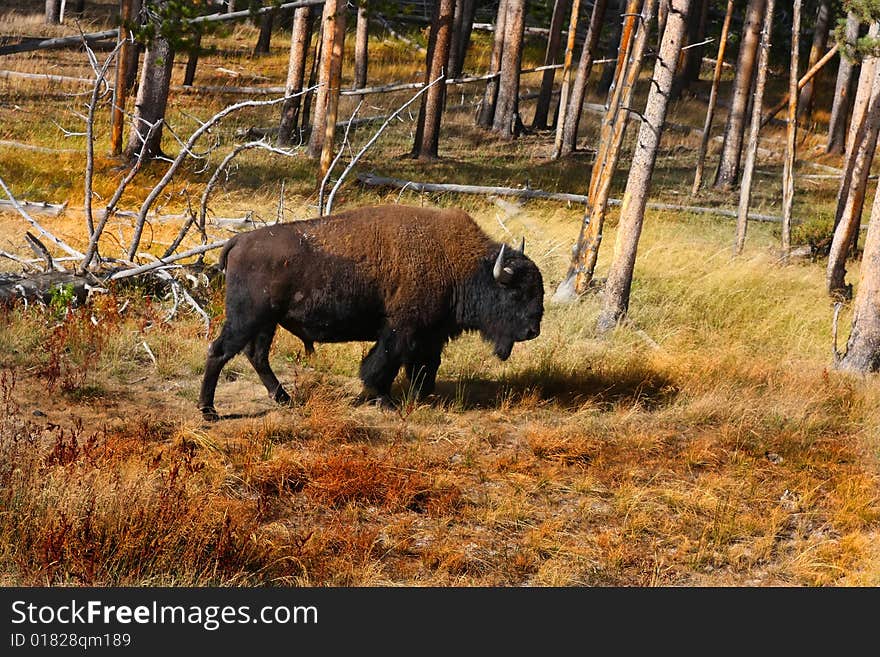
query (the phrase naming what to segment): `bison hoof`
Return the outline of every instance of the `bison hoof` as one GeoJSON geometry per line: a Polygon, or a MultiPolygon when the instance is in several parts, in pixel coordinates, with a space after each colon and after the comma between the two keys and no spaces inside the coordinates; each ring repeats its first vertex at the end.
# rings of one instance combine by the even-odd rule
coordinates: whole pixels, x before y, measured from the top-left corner
{"type": "Polygon", "coordinates": [[[220,417],[216,410],[212,407],[208,407],[200,409],[202,413],[203,419],[207,422],[217,422],[220,418],[220,417]]]}
{"type": "Polygon", "coordinates": [[[384,410],[396,410],[396,406],[389,395],[381,394],[365,390],[355,398],[355,405],[373,405],[384,410]]]}
{"type": "Polygon", "coordinates": [[[274,400],[277,404],[285,406],[291,405],[292,401],[290,396],[287,392],[281,389],[274,394],[274,400]]]}

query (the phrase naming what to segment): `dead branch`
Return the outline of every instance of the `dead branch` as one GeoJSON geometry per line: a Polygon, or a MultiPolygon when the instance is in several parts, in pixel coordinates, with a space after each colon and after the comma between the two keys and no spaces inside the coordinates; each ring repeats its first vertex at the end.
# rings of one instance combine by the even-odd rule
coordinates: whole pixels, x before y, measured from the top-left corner
{"type": "Polygon", "coordinates": [[[15,198],[3,179],[0,177],[0,185],[15,208],[29,224],[35,228],[39,234],[47,239],[70,255],[80,258],[84,255],[77,251],[58,238],[50,233],[28,214],[22,206],[15,198]]]}
{"type": "Polygon", "coordinates": [[[383,124],[374,134],[371,138],[351,161],[336,182],[328,198],[327,207],[327,214],[331,212],[332,203],[337,191],[341,185],[346,176],[369,148],[379,137],[385,129],[397,116],[431,87],[443,79],[442,74],[422,88],[410,99],[387,118],[383,124]]]}
{"type": "Polygon", "coordinates": [[[135,230],[128,251],[128,260],[133,261],[137,252],[148,212],[159,195],[170,182],[182,162],[190,153],[193,146],[204,133],[228,115],[234,112],[247,107],[259,107],[275,105],[288,99],[311,92],[316,87],[310,87],[290,96],[284,96],[274,99],[262,101],[243,101],[227,107],[216,114],[194,131],[157,185],[152,189],[142,204],[135,223],[135,230]]]}
{"type": "MultiPolygon", "coordinates": [[[[17,202],[30,213],[44,214],[50,216],[57,217],[67,208],[67,203],[59,204],[22,200],[17,202]]],[[[14,206],[13,202],[5,199],[0,199],[0,212],[4,206],[14,206]]]]}
{"type": "Polygon", "coordinates": [[[328,167],[326,172],[319,186],[318,193],[318,215],[321,216],[325,215],[323,202],[324,194],[324,190],[331,173],[336,164],[342,156],[345,147],[348,142],[348,137],[352,123],[363,104],[364,100],[360,100],[351,115],[346,125],[341,145],[332,161],[328,167]]]}
{"type": "Polygon", "coordinates": [[[28,231],[25,234],[26,241],[36,255],[45,261],[45,271],[63,271],[63,269],[55,264],[50,253],[43,243],[36,237],[28,231]]]}
{"type": "Polygon", "coordinates": [[[54,75],[42,73],[30,73],[8,70],[0,70],[0,79],[19,78],[27,80],[37,80],[43,82],[72,83],[73,84],[94,84],[92,79],[81,78],[59,75],[54,75]]]}
{"type": "MultiPolygon", "coordinates": [[[[366,185],[395,187],[399,189],[410,189],[417,192],[446,192],[485,195],[483,196],[495,195],[552,200],[586,204],[589,198],[585,195],[567,193],[547,192],[540,189],[432,183],[409,181],[370,174],[358,174],[357,180],[366,185]]],[[[714,215],[736,218],[737,214],[735,210],[713,207],[692,206],[655,202],[647,202],[647,208],[651,209],[714,215]]],[[[781,216],[754,213],[749,213],[749,219],[766,222],[782,222],[781,216]]],[[[618,206],[622,203],[621,199],[608,198],[608,205],[618,206]]]]}
{"type": "Polygon", "coordinates": [[[208,244],[202,245],[174,255],[167,258],[163,258],[148,264],[118,271],[110,275],[107,280],[117,280],[134,276],[147,272],[166,267],[179,260],[201,254],[224,246],[227,240],[220,240],[208,244]]]}

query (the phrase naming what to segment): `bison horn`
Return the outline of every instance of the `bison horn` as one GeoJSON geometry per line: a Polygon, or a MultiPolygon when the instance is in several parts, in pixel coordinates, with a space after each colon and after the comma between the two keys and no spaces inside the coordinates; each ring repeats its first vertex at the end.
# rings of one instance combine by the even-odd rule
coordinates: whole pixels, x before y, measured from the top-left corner
{"type": "Polygon", "coordinates": [[[502,243],[501,248],[494,264],[493,271],[493,276],[496,281],[500,280],[502,273],[503,261],[505,249],[505,244],[502,243]]]}
{"type": "Polygon", "coordinates": [[[522,254],[524,254],[525,242],[525,238],[526,237],[522,236],[519,251],[522,254]]]}

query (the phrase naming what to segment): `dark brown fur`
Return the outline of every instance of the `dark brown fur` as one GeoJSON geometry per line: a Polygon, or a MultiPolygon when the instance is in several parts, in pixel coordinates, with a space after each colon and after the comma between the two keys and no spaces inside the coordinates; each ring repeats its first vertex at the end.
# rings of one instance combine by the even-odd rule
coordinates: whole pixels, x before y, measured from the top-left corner
{"type": "Polygon", "coordinates": [[[210,346],[199,403],[207,419],[217,418],[212,399],[221,368],[243,349],[270,393],[279,403],[290,401],[268,364],[268,351],[278,324],[300,338],[310,351],[314,342],[377,341],[360,366],[366,394],[389,404],[390,387],[402,364],[411,380],[419,379],[422,395],[432,392],[443,346],[463,331],[476,330],[495,345],[495,354],[506,360],[514,343],[538,336],[543,309],[543,285],[540,272],[531,260],[516,249],[506,249],[503,261],[505,270],[500,281],[493,278],[493,267],[501,245],[491,240],[464,211],[389,205],[360,208],[317,219],[268,226],[233,237],[221,253],[220,266],[226,270],[226,319],[219,337],[210,346]]]}

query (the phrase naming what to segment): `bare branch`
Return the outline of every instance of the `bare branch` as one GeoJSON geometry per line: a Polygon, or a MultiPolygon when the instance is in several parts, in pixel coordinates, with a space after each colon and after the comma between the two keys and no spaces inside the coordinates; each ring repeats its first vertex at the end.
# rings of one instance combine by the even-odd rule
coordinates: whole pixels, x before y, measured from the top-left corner
{"type": "Polygon", "coordinates": [[[363,104],[363,100],[360,100],[352,113],[346,126],[341,146],[336,155],[328,167],[319,187],[318,194],[318,213],[320,217],[324,214],[323,207],[324,189],[332,171],[344,152],[344,148],[348,141],[348,137],[352,123],[363,104]]]}
{"type": "Polygon", "coordinates": [[[82,258],[83,254],[77,251],[58,238],[53,235],[46,230],[27,213],[21,205],[15,198],[4,181],[0,176],[0,185],[15,208],[23,217],[27,222],[37,230],[39,234],[43,236],[70,255],[82,258]]]}
{"type": "Polygon", "coordinates": [[[443,76],[439,76],[421,89],[410,99],[393,113],[388,118],[359,152],[350,162],[337,181],[332,189],[327,201],[327,213],[330,213],[336,193],[346,176],[356,164],[363,155],[378,138],[388,125],[403,111],[431,87],[443,79],[443,76]]]}
{"type": "Polygon", "coordinates": [[[129,269],[118,271],[109,276],[107,280],[116,280],[142,274],[146,272],[158,269],[166,268],[174,262],[181,259],[201,254],[214,249],[220,248],[225,245],[227,240],[221,240],[197,247],[181,253],[176,254],[167,258],[163,258],[151,263],[129,269]]]}

